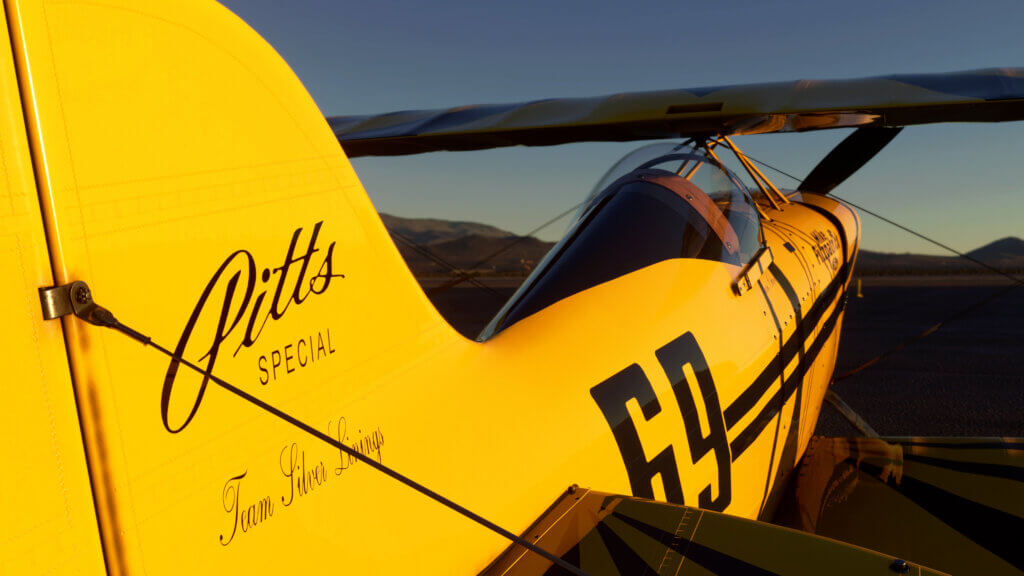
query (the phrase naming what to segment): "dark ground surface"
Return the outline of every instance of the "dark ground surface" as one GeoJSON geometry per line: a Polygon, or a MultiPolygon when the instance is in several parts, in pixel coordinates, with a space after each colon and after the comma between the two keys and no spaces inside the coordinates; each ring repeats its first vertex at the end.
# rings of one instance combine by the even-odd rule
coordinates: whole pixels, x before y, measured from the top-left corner
{"type": "MultiPolygon", "coordinates": [[[[997,285],[953,286],[929,285],[933,281],[907,282],[867,279],[863,288],[864,298],[849,297],[840,346],[836,375],[841,375],[962,310],[1003,290],[1003,294],[944,324],[941,329],[834,385],[833,389],[882,435],[1024,436],[1024,287],[1009,290],[997,285]]],[[[514,291],[517,281],[512,279],[483,280],[499,294],[475,286],[458,287],[430,296],[437,307],[455,328],[473,338],[514,291]]],[[[852,428],[830,407],[823,408],[816,433],[831,436],[856,434],[852,428]]]]}
{"type": "MultiPolygon", "coordinates": [[[[836,383],[833,389],[882,435],[1024,436],[1024,289],[995,286],[875,286],[864,288],[865,298],[850,298],[841,337],[837,375],[841,375],[967,307],[997,293],[1003,294],[944,324],[940,330],[905,347],[872,366],[836,383]]],[[[830,436],[850,431],[833,410],[825,410],[817,430],[830,436]]]]}

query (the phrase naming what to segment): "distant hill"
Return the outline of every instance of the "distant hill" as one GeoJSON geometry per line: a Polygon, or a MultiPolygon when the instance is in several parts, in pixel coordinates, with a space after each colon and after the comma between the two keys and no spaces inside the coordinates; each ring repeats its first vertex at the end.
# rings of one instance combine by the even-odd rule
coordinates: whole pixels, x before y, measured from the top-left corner
{"type": "Polygon", "coordinates": [[[419,245],[419,250],[396,238],[396,245],[415,276],[443,276],[451,274],[451,268],[437,261],[441,260],[461,270],[481,275],[526,276],[552,247],[554,243],[542,241],[534,237],[522,237],[489,225],[472,222],[406,218],[381,213],[384,224],[392,234],[397,233],[419,245]]]}
{"type": "MultiPolygon", "coordinates": [[[[509,236],[498,238],[471,234],[447,241],[435,243],[425,246],[430,253],[459,269],[481,275],[523,276],[529,273],[551,248],[555,244],[528,237],[509,236]],[[501,250],[497,256],[490,257],[501,250]],[[484,264],[476,265],[485,260],[484,264]]],[[[417,250],[398,242],[398,248],[415,275],[424,276],[450,275],[451,269],[417,250]]]]}
{"type": "MultiPolygon", "coordinates": [[[[393,233],[397,233],[421,246],[419,251],[396,239],[400,251],[416,276],[443,276],[451,274],[450,268],[423,253],[424,250],[455,267],[481,275],[522,276],[528,274],[555,244],[532,237],[524,238],[494,226],[473,222],[406,218],[381,213],[385,226],[393,233]],[[500,250],[504,250],[494,258],[488,258],[500,250]],[[486,263],[476,266],[486,258],[486,263]]],[[[855,271],[863,275],[933,275],[987,273],[984,268],[957,256],[937,256],[906,253],[900,254],[860,250],[855,271]]],[[[1003,271],[1024,273],[1024,239],[1013,237],[1007,237],[973,250],[967,254],[1003,271]]]]}
{"type": "Polygon", "coordinates": [[[1006,237],[969,252],[968,255],[994,266],[998,267],[1003,266],[1020,266],[1023,258],[1024,260],[1024,240],[1016,237],[1006,237]]]}
{"type": "Polygon", "coordinates": [[[398,233],[410,239],[419,244],[428,244],[447,241],[469,235],[476,235],[496,238],[514,236],[512,233],[489,225],[473,222],[432,219],[405,218],[382,213],[380,215],[385,226],[389,231],[398,233]]]}
{"type": "MultiPolygon", "coordinates": [[[[870,275],[919,274],[954,274],[987,273],[984,268],[963,258],[955,256],[936,256],[905,253],[901,254],[876,252],[860,250],[856,267],[859,274],[870,275]]],[[[1014,272],[1024,271],[1024,240],[1014,237],[1006,237],[971,251],[966,254],[1001,271],[1014,272]]]]}

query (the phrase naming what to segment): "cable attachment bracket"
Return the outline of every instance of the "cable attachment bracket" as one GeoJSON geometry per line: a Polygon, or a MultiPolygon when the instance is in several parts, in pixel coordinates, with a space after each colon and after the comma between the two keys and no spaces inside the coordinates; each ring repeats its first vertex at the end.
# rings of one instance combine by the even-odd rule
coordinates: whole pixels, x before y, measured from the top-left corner
{"type": "Polygon", "coordinates": [[[149,337],[129,328],[118,321],[110,311],[96,303],[93,299],[92,292],[85,281],[75,281],[68,284],[57,286],[40,288],[39,290],[44,320],[55,320],[69,315],[73,315],[86,322],[97,326],[113,328],[122,332],[138,341],[148,345],[150,341],[149,337]]]}

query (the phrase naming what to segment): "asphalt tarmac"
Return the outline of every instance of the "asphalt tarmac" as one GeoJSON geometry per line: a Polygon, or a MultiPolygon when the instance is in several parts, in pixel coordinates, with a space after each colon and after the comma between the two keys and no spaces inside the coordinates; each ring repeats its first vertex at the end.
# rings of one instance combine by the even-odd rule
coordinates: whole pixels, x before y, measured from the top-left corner
{"type": "MultiPolygon", "coordinates": [[[[948,436],[1024,436],[1024,287],[1008,288],[1006,283],[939,279],[868,279],[864,282],[862,299],[850,294],[844,322],[833,390],[881,435],[948,436]],[[894,352],[867,368],[843,379],[841,375],[911,339],[943,320],[947,320],[937,331],[894,352]]],[[[481,279],[489,288],[462,285],[430,296],[436,307],[457,330],[474,338],[516,288],[516,279],[481,279]]],[[[835,410],[824,407],[816,432],[831,437],[857,434],[835,410]]]]}
{"type": "MultiPolygon", "coordinates": [[[[883,435],[1024,436],[1024,287],[987,286],[865,286],[863,298],[850,297],[844,322],[833,390],[883,435]],[[935,333],[910,343],[871,366],[844,379],[842,375],[950,317],[935,333]]],[[[832,409],[823,411],[818,427],[818,434],[837,435],[852,432],[832,409]]]]}

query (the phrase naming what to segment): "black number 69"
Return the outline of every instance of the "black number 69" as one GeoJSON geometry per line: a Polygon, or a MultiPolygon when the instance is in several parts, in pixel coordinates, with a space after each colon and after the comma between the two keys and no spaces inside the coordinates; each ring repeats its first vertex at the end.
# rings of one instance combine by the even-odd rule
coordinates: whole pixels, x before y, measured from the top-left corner
{"type": "MultiPolygon", "coordinates": [[[[694,465],[709,452],[714,451],[718,470],[718,495],[712,499],[712,485],[704,486],[699,495],[699,506],[706,509],[723,511],[731,501],[731,455],[719,399],[706,359],[692,333],[688,332],[658,349],[655,354],[671,384],[683,421],[692,461],[694,465]],[[709,427],[706,435],[701,426],[697,403],[683,368],[688,364],[692,367],[709,427]]],[[[675,454],[671,445],[649,460],[644,453],[637,429],[626,408],[628,400],[636,399],[646,420],[650,420],[662,410],[650,382],[639,365],[634,363],[591,389],[591,394],[602,411],[611,429],[623,459],[634,497],[654,498],[652,481],[655,475],[661,475],[666,499],[671,502],[685,504],[675,454]]]]}

